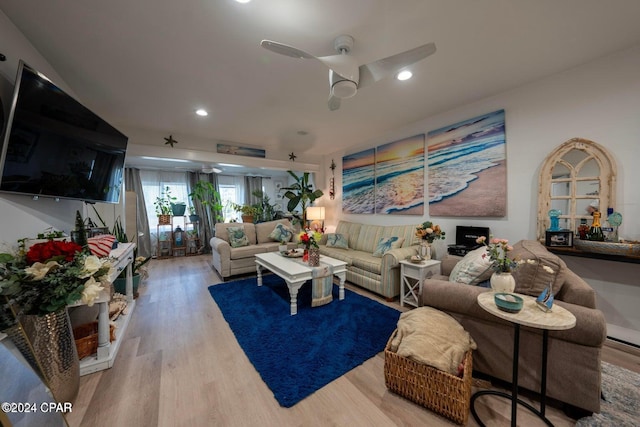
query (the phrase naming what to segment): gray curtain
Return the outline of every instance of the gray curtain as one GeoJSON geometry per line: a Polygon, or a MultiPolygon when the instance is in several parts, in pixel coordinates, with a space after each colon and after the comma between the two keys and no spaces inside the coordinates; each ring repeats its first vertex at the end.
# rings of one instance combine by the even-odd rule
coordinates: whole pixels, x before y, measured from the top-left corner
{"type": "Polygon", "coordinates": [[[245,205],[251,205],[261,203],[261,200],[253,195],[252,193],[257,190],[262,191],[262,177],[244,176],[245,188],[245,205]]]}
{"type": "MultiPolygon", "coordinates": [[[[199,230],[199,234],[204,253],[209,253],[211,248],[210,244],[210,240],[215,234],[215,224],[218,222],[214,215],[209,215],[206,209],[199,200],[192,200],[196,213],[200,217],[199,230]]],[[[189,193],[192,187],[199,181],[211,182],[215,189],[219,194],[219,189],[218,178],[216,174],[210,174],[198,172],[189,172],[188,175],[189,193]]]]}
{"type": "Polygon", "coordinates": [[[136,203],[137,213],[136,224],[139,234],[133,238],[137,245],[137,254],[140,256],[148,257],[152,255],[151,237],[150,232],[143,190],[139,173],[139,169],[133,168],[125,168],[125,191],[132,191],[136,193],[136,203]]]}

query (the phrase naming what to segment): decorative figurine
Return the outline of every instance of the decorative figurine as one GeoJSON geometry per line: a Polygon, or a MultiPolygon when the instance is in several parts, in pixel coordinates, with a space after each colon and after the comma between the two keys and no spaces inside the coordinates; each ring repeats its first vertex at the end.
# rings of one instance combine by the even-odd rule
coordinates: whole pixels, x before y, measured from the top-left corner
{"type": "Polygon", "coordinates": [[[541,294],[537,297],[536,302],[538,307],[545,312],[551,311],[554,301],[554,297],[552,291],[552,286],[551,281],[548,287],[545,288],[541,294]]]}
{"type": "Polygon", "coordinates": [[[561,215],[561,211],[557,209],[553,209],[549,210],[548,214],[550,218],[550,226],[548,230],[549,231],[559,231],[561,230],[559,226],[559,216],[561,215]]]}

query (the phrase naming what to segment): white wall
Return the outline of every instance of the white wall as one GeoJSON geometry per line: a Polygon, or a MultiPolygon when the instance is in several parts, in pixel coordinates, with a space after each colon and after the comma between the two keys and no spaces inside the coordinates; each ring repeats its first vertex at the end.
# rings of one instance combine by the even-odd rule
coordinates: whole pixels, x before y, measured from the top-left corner
{"type": "MultiPolygon", "coordinates": [[[[324,158],[327,169],[332,157],[338,165],[335,176],[336,200],[322,199],[322,204],[328,207],[328,225],[334,225],[340,219],[375,224],[417,224],[429,218],[428,211],[424,216],[354,215],[343,215],[341,211],[341,156],[432,130],[502,108],[506,114],[507,162],[508,196],[507,216],[503,218],[469,218],[435,217],[430,219],[441,225],[447,233],[447,238],[437,249],[438,258],[446,252],[446,244],[455,243],[455,225],[489,226],[495,236],[515,241],[536,238],[536,223],[538,174],[544,158],[557,146],[574,137],[580,137],[592,140],[606,147],[615,158],[618,173],[615,209],[623,214],[623,224],[620,228],[620,235],[627,239],[640,240],[640,192],[638,188],[640,176],[640,46],[636,47],[498,95],[425,119],[406,127],[389,132],[355,149],[333,153],[324,158]]],[[[612,336],[640,345],[640,288],[636,279],[640,271],[640,265],[565,257],[574,271],[590,283],[598,294],[598,305],[605,313],[612,336]]],[[[328,172],[324,186],[328,194],[328,172]]]]}

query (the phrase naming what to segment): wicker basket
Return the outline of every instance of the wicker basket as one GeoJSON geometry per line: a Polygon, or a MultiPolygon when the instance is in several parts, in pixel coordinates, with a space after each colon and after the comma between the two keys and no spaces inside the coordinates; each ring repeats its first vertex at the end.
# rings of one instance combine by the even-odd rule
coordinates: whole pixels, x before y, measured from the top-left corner
{"type": "Polygon", "coordinates": [[[167,225],[171,224],[171,215],[158,215],[158,224],[161,225],[167,225]]]}
{"type": "Polygon", "coordinates": [[[472,377],[472,352],[468,351],[465,356],[464,370],[462,378],[401,356],[390,350],[392,339],[396,336],[397,329],[391,336],[385,348],[385,361],[384,365],[385,383],[388,389],[414,402],[450,419],[459,424],[466,424],[468,419],[471,393],[472,377]]]}
{"type": "MultiPolygon", "coordinates": [[[[77,327],[73,328],[73,332],[78,355],[80,360],[97,352],[98,342],[98,322],[92,322],[90,323],[84,324],[77,327]]],[[[110,340],[111,342],[115,340],[115,331],[114,326],[110,323],[110,340]]]]}

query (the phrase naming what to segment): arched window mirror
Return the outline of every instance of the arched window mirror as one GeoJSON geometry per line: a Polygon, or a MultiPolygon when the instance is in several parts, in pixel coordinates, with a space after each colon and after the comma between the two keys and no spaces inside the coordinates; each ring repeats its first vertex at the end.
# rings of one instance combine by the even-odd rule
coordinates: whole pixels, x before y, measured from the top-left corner
{"type": "Polygon", "coordinates": [[[537,234],[539,239],[545,239],[545,232],[550,226],[549,210],[554,209],[560,210],[559,223],[560,228],[570,230],[575,232],[581,220],[585,218],[590,225],[592,218],[588,210],[589,206],[597,205],[605,218],[608,207],[615,207],[616,181],[616,169],[614,160],[604,147],[592,141],[580,138],[574,138],[562,144],[547,156],[542,166],[539,177],[538,223],[537,234]]]}

